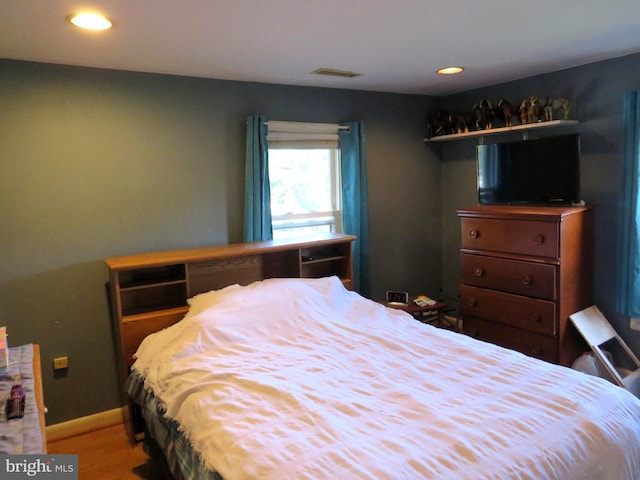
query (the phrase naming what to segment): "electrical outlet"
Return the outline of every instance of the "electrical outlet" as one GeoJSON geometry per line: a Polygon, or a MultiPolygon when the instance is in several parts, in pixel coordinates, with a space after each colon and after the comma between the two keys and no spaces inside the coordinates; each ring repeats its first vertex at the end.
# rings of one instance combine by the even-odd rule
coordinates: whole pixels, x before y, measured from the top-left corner
{"type": "Polygon", "coordinates": [[[58,357],[53,359],[53,363],[54,369],[55,370],[67,369],[69,365],[68,356],[63,356],[65,357],[58,357]]]}

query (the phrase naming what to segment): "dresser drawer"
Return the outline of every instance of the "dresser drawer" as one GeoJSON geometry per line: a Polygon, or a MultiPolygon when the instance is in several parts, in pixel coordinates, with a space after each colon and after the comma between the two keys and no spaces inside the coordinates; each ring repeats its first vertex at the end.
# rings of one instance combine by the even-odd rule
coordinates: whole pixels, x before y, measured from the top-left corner
{"type": "Polygon", "coordinates": [[[463,320],[463,329],[464,333],[474,338],[492,343],[524,353],[524,354],[554,363],[558,361],[558,350],[556,337],[551,337],[508,326],[474,317],[465,317],[463,320]]]}
{"type": "Polygon", "coordinates": [[[480,287],[555,301],[556,297],[556,267],[553,265],[531,262],[490,257],[481,255],[461,254],[460,258],[461,278],[461,283],[480,287]]]}
{"type": "Polygon", "coordinates": [[[460,285],[460,311],[464,320],[467,316],[477,317],[520,328],[545,335],[552,336],[557,334],[556,309],[556,303],[548,301],[537,299],[465,285],[460,285]]]}
{"type": "Polygon", "coordinates": [[[559,224],[554,222],[496,219],[474,218],[461,218],[461,242],[462,248],[495,251],[555,258],[559,258],[559,224]]]}

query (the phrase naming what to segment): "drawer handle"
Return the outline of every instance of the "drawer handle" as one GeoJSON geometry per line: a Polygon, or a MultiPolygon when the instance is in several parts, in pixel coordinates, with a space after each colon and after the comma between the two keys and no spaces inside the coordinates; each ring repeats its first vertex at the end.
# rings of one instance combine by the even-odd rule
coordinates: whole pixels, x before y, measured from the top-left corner
{"type": "Polygon", "coordinates": [[[534,241],[535,243],[540,244],[544,243],[545,239],[545,237],[543,234],[539,233],[534,236],[534,241]]]}
{"type": "Polygon", "coordinates": [[[531,314],[531,320],[536,323],[540,323],[542,319],[542,317],[540,313],[539,312],[535,312],[531,314]]]}
{"type": "Polygon", "coordinates": [[[474,271],[475,276],[480,277],[484,275],[484,269],[481,267],[476,267],[474,271]]]}
{"type": "Polygon", "coordinates": [[[533,279],[530,274],[526,274],[522,277],[522,281],[521,279],[523,285],[531,285],[533,279]]]}
{"type": "Polygon", "coordinates": [[[474,238],[478,238],[480,236],[480,232],[477,230],[474,229],[469,232],[470,237],[476,239],[474,238]]]}
{"type": "Polygon", "coordinates": [[[469,307],[475,307],[477,304],[477,302],[475,298],[470,298],[467,303],[469,307]]]}

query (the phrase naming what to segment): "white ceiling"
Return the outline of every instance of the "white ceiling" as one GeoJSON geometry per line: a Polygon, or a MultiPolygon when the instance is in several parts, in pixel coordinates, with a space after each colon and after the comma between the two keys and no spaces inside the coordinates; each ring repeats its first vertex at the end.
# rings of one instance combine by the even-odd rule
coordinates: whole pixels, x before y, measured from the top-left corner
{"type": "Polygon", "coordinates": [[[0,58],[14,59],[233,80],[417,94],[444,95],[629,54],[640,51],[640,0],[625,0],[309,0],[0,0],[0,58]],[[81,31],[64,20],[69,14],[89,10],[101,12],[115,21],[116,28],[102,33],[81,31]],[[313,75],[309,72],[321,67],[359,72],[364,75],[350,79],[313,75]],[[436,76],[436,68],[459,64],[467,69],[460,76],[436,76]]]}

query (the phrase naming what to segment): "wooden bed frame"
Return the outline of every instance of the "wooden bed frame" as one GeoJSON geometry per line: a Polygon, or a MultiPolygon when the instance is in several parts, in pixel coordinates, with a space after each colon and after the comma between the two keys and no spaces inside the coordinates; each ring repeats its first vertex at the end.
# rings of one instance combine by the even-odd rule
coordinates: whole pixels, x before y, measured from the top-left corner
{"type": "Polygon", "coordinates": [[[188,312],[187,299],[195,295],[234,284],[246,285],[255,281],[271,278],[314,278],[337,275],[348,289],[352,289],[352,243],[357,237],[341,234],[326,234],[307,238],[266,241],[151,253],[109,258],[105,260],[109,270],[109,281],[108,288],[119,367],[123,404],[125,408],[125,422],[132,442],[140,438],[142,426],[132,413],[132,405],[124,389],[124,384],[130,372],[134,354],[143,339],[148,335],[178,322],[188,312]]]}

